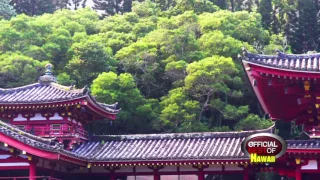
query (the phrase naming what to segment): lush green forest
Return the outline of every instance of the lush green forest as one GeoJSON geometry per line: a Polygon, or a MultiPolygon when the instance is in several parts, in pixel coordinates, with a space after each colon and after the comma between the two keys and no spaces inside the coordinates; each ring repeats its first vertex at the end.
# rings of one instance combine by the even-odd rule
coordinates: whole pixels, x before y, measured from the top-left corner
{"type": "MultiPolygon", "coordinates": [[[[318,1],[310,0],[173,0],[140,1],[122,0],[116,2],[108,0],[95,0],[93,9],[81,8],[86,1],[80,0],[72,0],[74,10],[66,10],[69,0],[12,0],[9,4],[8,0],[0,0],[0,88],[7,88],[20,86],[36,82],[39,75],[43,74],[44,65],[49,62],[54,65],[54,73],[60,84],[67,85],[74,84],[78,89],[88,85],[98,101],[109,103],[119,102],[122,111],[115,122],[100,121],[92,127],[97,134],[113,134],[212,131],[249,130],[265,128],[272,124],[267,118],[259,104],[244,73],[239,57],[243,47],[252,52],[274,54],[275,50],[296,53],[318,50],[320,33],[318,13],[318,1]]],[[[289,126],[285,126],[287,134],[288,130],[289,126]]]]}

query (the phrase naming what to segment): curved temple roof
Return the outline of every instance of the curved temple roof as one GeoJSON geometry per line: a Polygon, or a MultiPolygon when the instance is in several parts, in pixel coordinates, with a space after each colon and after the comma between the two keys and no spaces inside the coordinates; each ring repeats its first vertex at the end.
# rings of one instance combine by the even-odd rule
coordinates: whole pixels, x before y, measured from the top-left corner
{"type": "Polygon", "coordinates": [[[67,102],[72,100],[89,98],[94,101],[98,107],[107,112],[111,114],[116,114],[121,110],[116,108],[117,103],[112,105],[96,102],[93,97],[89,93],[89,92],[86,88],[80,89],[72,89],[72,87],[63,86],[56,83],[51,82],[50,84],[35,83],[33,84],[16,88],[4,89],[0,88],[0,105],[17,104],[43,104],[63,102],[67,102]]]}
{"type": "Polygon", "coordinates": [[[30,145],[38,149],[46,151],[60,154],[87,162],[127,162],[156,160],[163,161],[199,160],[208,160],[249,159],[241,151],[241,142],[248,136],[252,134],[264,132],[273,133],[274,126],[266,129],[253,131],[231,132],[218,132],[194,133],[172,134],[163,134],[127,135],[122,135],[116,136],[112,135],[104,136],[97,136],[93,137],[91,142],[84,143],[72,151],[64,150],[62,146],[59,144],[47,139],[41,138],[28,133],[24,132],[13,126],[4,122],[0,121],[0,135],[2,134],[15,140],[27,146],[30,145]]]}
{"type": "MultiPolygon", "coordinates": [[[[241,142],[249,135],[257,133],[272,133],[275,127],[274,125],[266,129],[252,131],[230,132],[218,132],[162,134],[120,135],[94,136],[91,141],[83,144],[71,151],[65,150],[62,145],[54,141],[35,136],[20,130],[14,126],[0,121],[0,137],[7,137],[14,139],[17,142],[13,145],[6,141],[6,138],[1,139],[2,142],[14,147],[19,142],[21,147],[26,146],[31,146],[42,151],[57,154],[55,157],[68,157],[83,163],[127,163],[155,161],[170,162],[208,160],[224,161],[227,160],[235,160],[246,161],[250,159],[241,152],[241,142]]],[[[289,151],[301,150],[305,151],[310,150],[320,150],[320,141],[316,140],[289,140],[287,142],[289,151]]],[[[27,151],[27,153],[37,156],[39,155],[27,151]]]]}
{"type": "Polygon", "coordinates": [[[51,66],[49,63],[46,67],[47,69],[45,75],[39,77],[39,81],[40,82],[20,87],[4,89],[0,88],[0,105],[24,105],[22,104],[31,105],[41,104],[58,103],[69,102],[73,100],[77,100],[82,99],[86,100],[89,102],[93,103],[93,105],[102,111],[111,114],[115,115],[119,113],[120,109],[118,107],[118,103],[112,104],[111,105],[98,102],[91,95],[86,87],[81,89],[74,89],[73,86],[67,87],[69,86],[63,86],[56,83],[55,77],[51,75],[51,66]]]}
{"type": "Polygon", "coordinates": [[[265,113],[270,115],[271,119],[276,120],[290,121],[294,120],[298,124],[308,124],[308,126],[314,124],[317,120],[319,116],[315,110],[315,117],[312,116],[313,106],[317,107],[319,92],[320,87],[319,83],[320,75],[320,54],[287,54],[277,51],[277,55],[268,55],[254,54],[244,50],[242,58],[242,62],[245,72],[252,87],[265,113]]]}
{"type": "Polygon", "coordinates": [[[310,54],[286,54],[277,50],[276,55],[269,55],[255,54],[251,53],[246,50],[243,50],[243,60],[247,62],[270,67],[289,70],[294,71],[301,71],[303,72],[308,71],[316,73],[320,73],[320,53],[310,54]]]}
{"type": "Polygon", "coordinates": [[[253,131],[231,132],[213,132],[191,133],[154,134],[128,135],[119,135],[97,136],[94,137],[92,142],[86,143],[77,148],[73,152],[89,158],[93,161],[137,161],[160,160],[192,160],[197,159],[208,160],[247,159],[247,157],[241,152],[241,143],[249,135],[262,132],[267,132],[272,133],[274,126],[267,129],[253,131]]]}

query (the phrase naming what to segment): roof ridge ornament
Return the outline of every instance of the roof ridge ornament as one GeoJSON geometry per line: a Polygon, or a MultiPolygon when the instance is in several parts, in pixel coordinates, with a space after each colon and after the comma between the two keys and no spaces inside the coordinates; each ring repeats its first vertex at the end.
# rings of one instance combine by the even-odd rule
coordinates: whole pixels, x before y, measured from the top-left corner
{"type": "Polygon", "coordinates": [[[52,71],[53,65],[49,63],[45,65],[46,71],[45,70],[45,75],[39,77],[39,83],[49,83],[54,82],[56,83],[57,81],[56,76],[55,78],[52,74],[52,71]]]}
{"type": "Polygon", "coordinates": [[[248,52],[246,48],[244,47],[242,47],[242,55],[245,56],[246,56],[248,52]]]}

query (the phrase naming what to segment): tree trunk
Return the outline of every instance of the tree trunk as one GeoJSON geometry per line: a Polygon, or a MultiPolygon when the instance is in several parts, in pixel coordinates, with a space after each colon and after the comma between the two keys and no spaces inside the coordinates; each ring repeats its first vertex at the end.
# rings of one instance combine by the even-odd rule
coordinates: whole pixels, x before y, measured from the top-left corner
{"type": "Polygon", "coordinates": [[[234,8],[235,4],[234,5],[234,0],[230,0],[231,6],[231,11],[234,12],[234,8]]]}

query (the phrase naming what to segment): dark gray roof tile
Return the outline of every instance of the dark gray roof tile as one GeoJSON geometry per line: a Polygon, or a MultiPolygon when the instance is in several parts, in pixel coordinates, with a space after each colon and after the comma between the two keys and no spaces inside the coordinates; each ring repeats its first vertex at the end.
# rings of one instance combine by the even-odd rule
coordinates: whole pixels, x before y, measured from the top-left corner
{"type": "Polygon", "coordinates": [[[320,70],[319,62],[320,60],[320,54],[295,54],[297,55],[290,54],[286,54],[279,51],[278,50],[277,55],[271,55],[253,54],[245,50],[244,51],[244,55],[243,60],[247,61],[251,63],[260,64],[267,66],[286,69],[301,71],[315,71],[315,72],[320,70]]]}
{"type": "MultiPolygon", "coordinates": [[[[260,132],[272,132],[273,127],[264,130],[252,131],[215,133],[217,132],[197,133],[163,134],[143,135],[121,135],[120,138],[115,138],[118,136],[104,136],[94,137],[93,140],[81,145],[72,151],[64,150],[58,143],[54,143],[50,140],[38,137],[22,131],[11,125],[0,121],[0,132],[14,138],[23,143],[28,144],[40,149],[63,154],[90,162],[102,162],[140,161],[155,160],[175,160],[198,159],[205,159],[209,160],[220,159],[248,159],[241,151],[240,145],[244,138],[252,134],[260,132]],[[104,140],[104,145],[101,141],[104,140]]],[[[292,146],[295,146],[294,142],[292,146]]]]}
{"type": "Polygon", "coordinates": [[[88,97],[93,100],[93,103],[98,107],[104,111],[106,111],[111,114],[116,114],[120,112],[120,110],[117,103],[111,105],[97,102],[93,99],[91,95],[89,95],[85,88],[81,89],[73,89],[69,87],[60,85],[56,83],[52,82],[50,83],[36,83],[25,86],[14,88],[4,89],[0,88],[0,104],[8,105],[9,104],[39,104],[51,102],[51,103],[56,102],[70,101],[76,98],[88,97]]]}
{"type": "Polygon", "coordinates": [[[80,91],[73,91],[66,89],[68,88],[54,83],[46,84],[44,84],[36,83],[18,88],[5,89],[1,89],[0,94],[0,103],[3,104],[9,104],[28,103],[33,104],[37,103],[41,103],[49,101],[54,102],[54,101],[69,100],[75,97],[80,97],[85,95],[84,93],[79,90],[80,91]]]}

